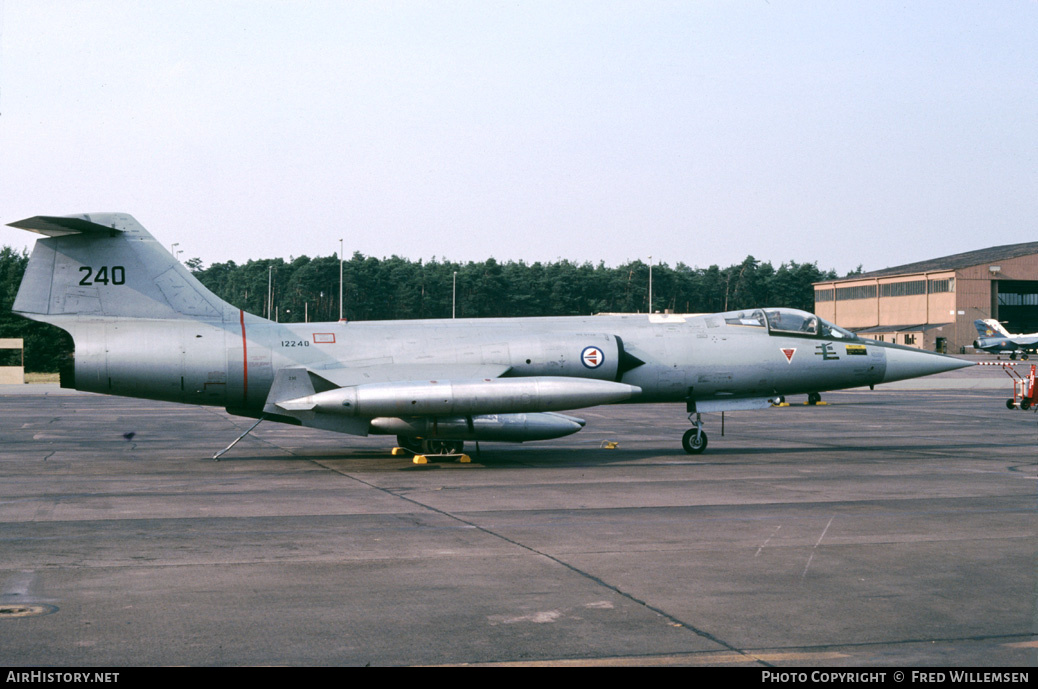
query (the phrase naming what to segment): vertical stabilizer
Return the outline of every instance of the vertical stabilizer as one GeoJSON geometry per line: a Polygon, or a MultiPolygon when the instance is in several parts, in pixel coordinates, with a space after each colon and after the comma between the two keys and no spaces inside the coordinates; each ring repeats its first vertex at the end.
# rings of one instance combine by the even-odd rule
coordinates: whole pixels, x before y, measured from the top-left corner
{"type": "Polygon", "coordinates": [[[12,311],[34,319],[57,323],[64,316],[159,319],[180,318],[219,320],[236,317],[237,311],[208,290],[131,216],[126,214],[105,213],[62,217],[38,216],[10,224],[48,236],[36,242],[12,311]]]}
{"type": "Polygon", "coordinates": [[[1010,335],[1001,323],[994,319],[984,319],[982,322],[995,332],[993,333],[1005,337],[1010,337],[1010,335]]]}

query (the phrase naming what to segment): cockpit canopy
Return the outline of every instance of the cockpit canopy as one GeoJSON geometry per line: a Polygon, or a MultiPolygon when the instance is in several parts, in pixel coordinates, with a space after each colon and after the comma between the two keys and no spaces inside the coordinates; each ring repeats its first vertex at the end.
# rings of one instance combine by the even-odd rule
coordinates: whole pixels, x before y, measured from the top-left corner
{"type": "Polygon", "coordinates": [[[826,321],[813,314],[795,309],[785,308],[769,308],[723,313],[726,324],[733,325],[767,328],[769,333],[780,335],[791,335],[848,340],[858,340],[857,336],[849,331],[826,321]]]}

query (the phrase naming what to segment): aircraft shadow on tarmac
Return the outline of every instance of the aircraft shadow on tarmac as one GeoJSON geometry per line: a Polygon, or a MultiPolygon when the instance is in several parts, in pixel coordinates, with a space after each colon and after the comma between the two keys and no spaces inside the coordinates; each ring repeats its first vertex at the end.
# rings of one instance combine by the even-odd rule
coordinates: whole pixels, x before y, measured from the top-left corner
{"type": "Polygon", "coordinates": [[[492,449],[469,453],[470,463],[462,463],[455,457],[430,455],[428,464],[414,464],[409,456],[392,456],[388,450],[361,448],[324,452],[310,448],[294,452],[264,456],[255,454],[225,455],[214,463],[237,462],[309,461],[318,462],[344,462],[362,464],[364,468],[403,471],[423,471],[436,468],[537,469],[552,467],[602,466],[633,463],[688,464],[707,466],[759,463],[766,458],[784,458],[799,456],[809,460],[814,456],[827,461],[836,456],[850,456],[862,461],[892,461],[891,450],[902,460],[920,453],[938,453],[982,451],[986,445],[979,439],[973,443],[951,445],[939,442],[893,447],[889,444],[845,444],[837,446],[805,445],[782,447],[717,447],[708,459],[691,456],[680,450],[653,448],[649,449],[551,448],[492,449]]]}

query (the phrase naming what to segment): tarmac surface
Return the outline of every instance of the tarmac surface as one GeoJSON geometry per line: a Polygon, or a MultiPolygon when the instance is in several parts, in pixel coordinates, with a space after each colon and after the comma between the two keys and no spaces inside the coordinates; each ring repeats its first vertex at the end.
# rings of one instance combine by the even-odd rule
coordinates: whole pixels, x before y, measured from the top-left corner
{"type": "Polygon", "coordinates": [[[935,377],[928,386],[822,394],[827,406],[794,406],[724,415],[704,415],[710,440],[706,454],[690,457],[679,446],[687,421],[682,405],[606,406],[577,412],[589,425],[573,437],[525,445],[483,444],[471,463],[441,462],[423,466],[389,454],[393,439],[352,437],[264,422],[217,463],[209,459],[252,423],[222,410],[76,393],[46,385],[0,386],[0,666],[275,665],[434,665],[451,664],[797,666],[1034,666],[1038,660],[1038,414],[1004,407],[1013,387],[1003,369],[977,367],[935,377]]]}

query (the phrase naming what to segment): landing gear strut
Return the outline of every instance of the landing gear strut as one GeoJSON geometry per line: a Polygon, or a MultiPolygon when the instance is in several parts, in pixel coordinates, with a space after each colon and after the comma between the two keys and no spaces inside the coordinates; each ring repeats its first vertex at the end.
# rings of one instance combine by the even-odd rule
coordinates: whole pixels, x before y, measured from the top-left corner
{"type": "Polygon", "coordinates": [[[707,448],[708,440],[706,433],[702,431],[703,426],[699,412],[695,414],[695,421],[692,420],[693,413],[690,413],[688,419],[693,423],[694,427],[685,432],[682,438],[682,445],[685,451],[690,454],[700,454],[707,448]]]}

